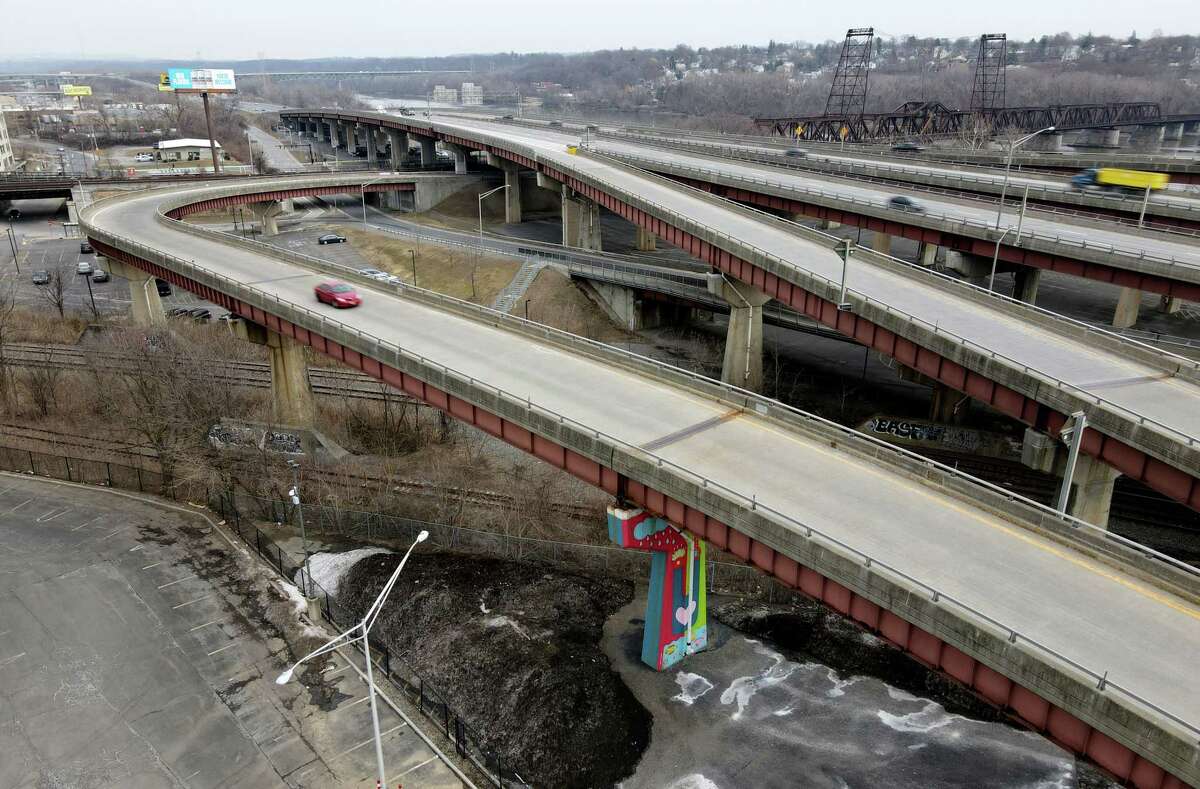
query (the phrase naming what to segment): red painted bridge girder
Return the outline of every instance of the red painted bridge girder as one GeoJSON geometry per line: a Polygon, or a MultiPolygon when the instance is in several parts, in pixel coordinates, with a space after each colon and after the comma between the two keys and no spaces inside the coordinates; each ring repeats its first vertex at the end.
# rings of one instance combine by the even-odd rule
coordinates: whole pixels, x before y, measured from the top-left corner
{"type": "MultiPolygon", "coordinates": [[[[1038,731],[1070,751],[1088,757],[1122,780],[1142,789],[1187,789],[1187,784],[1070,713],[912,623],[883,608],[867,598],[724,523],[649,486],[404,372],[213,288],[98,241],[92,241],[98,253],[136,267],[363,372],[592,485],[634,503],[734,555],[791,588],[814,599],[895,645],[928,667],[943,673],[1033,730],[1038,731]]],[[[689,244],[677,231],[671,243],[689,244]]],[[[554,177],[569,183],[569,177],[551,172],[554,177]]],[[[695,255],[706,251],[690,243],[695,255]]],[[[659,224],[664,236],[671,229],[659,224]]],[[[583,184],[572,185],[583,194],[583,184]]]]}

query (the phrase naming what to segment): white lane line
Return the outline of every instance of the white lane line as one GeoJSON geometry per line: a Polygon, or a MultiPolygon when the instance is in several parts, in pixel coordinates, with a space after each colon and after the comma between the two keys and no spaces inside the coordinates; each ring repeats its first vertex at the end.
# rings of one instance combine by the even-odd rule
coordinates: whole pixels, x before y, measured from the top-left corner
{"type": "Polygon", "coordinates": [[[212,656],[233,647],[238,645],[241,640],[237,640],[230,643],[225,646],[212,651],[207,653],[207,656],[212,656]]]}
{"type": "Polygon", "coordinates": [[[160,565],[164,562],[160,561],[142,567],[141,569],[144,571],[160,565]]]}
{"type": "Polygon", "coordinates": [[[0,662],[0,666],[4,666],[17,660],[22,657],[27,653],[22,652],[18,654],[10,657],[0,662]]]}
{"type": "Polygon", "coordinates": [[[363,696],[355,701],[345,704],[340,705],[331,712],[335,712],[352,707],[369,700],[369,696],[363,696]]]}
{"type": "Polygon", "coordinates": [[[42,523],[51,521],[71,511],[72,507],[66,507],[56,512],[52,509],[37,518],[35,522],[42,523]],[[56,513],[52,515],[49,513],[56,513]]]}
{"type": "Polygon", "coordinates": [[[122,527],[108,534],[100,539],[105,540],[127,529],[129,527],[122,527]]]}
{"type": "Polygon", "coordinates": [[[11,508],[8,512],[9,515],[14,512],[34,500],[29,498],[11,508]]]}
{"type": "MultiPolygon", "coordinates": [[[[358,749],[374,742],[374,736],[332,757],[328,762],[334,761],[358,749]]],[[[381,738],[407,725],[402,723],[380,733],[381,738]]]]}
{"type": "Polygon", "coordinates": [[[217,623],[222,620],[213,620],[191,628],[187,632],[193,632],[200,629],[204,628],[217,623]]]}
{"type": "Polygon", "coordinates": [[[190,575],[186,576],[164,584],[157,587],[156,588],[160,590],[184,581],[197,577],[195,573],[190,575]]]}
{"type": "Polygon", "coordinates": [[[436,755],[419,764],[395,776],[395,777],[399,778],[404,776],[436,760],[437,759],[436,755]]]}
{"type": "Polygon", "coordinates": [[[69,531],[73,532],[77,531],[95,522],[100,520],[103,516],[97,516],[97,517],[83,523],[73,528],[69,531]]]}
{"type": "Polygon", "coordinates": [[[185,778],[185,782],[186,781],[190,780],[199,774],[200,772],[201,771],[197,770],[185,778]]]}
{"type": "Polygon", "coordinates": [[[172,610],[178,609],[182,607],[188,606],[194,603],[199,602],[214,596],[213,594],[209,594],[196,599],[192,600],[172,606],[172,610]]]}
{"type": "Polygon", "coordinates": [[[129,549],[129,552],[133,552],[143,550],[144,546],[140,544],[129,549]]]}

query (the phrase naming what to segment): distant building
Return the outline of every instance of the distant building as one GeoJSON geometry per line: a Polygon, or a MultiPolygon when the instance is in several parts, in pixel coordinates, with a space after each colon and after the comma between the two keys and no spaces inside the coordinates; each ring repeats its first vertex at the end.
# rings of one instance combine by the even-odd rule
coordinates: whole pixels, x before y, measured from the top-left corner
{"type": "Polygon", "coordinates": [[[458,101],[458,89],[448,88],[442,85],[436,85],[433,90],[432,96],[432,100],[440,103],[451,104],[456,104],[458,101]]]}
{"type": "Polygon", "coordinates": [[[462,104],[466,106],[478,106],[483,104],[483,90],[482,86],[467,82],[462,83],[460,92],[462,104]]]}
{"type": "MultiPolygon", "coordinates": [[[[165,140],[155,144],[155,159],[165,162],[184,161],[200,161],[211,156],[209,143],[207,139],[189,138],[173,140],[165,140]]],[[[229,156],[222,148],[221,143],[215,142],[216,148],[220,153],[222,160],[228,160],[229,156]]]]}
{"type": "Polygon", "coordinates": [[[7,172],[13,170],[15,166],[15,160],[3,113],[0,111],[0,172],[7,172]]]}

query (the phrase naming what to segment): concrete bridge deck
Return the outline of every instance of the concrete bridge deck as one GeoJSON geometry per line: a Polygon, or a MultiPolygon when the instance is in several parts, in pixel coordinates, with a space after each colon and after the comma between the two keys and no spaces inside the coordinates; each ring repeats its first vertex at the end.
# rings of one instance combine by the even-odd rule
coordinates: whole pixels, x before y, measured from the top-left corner
{"type": "MultiPolygon", "coordinates": [[[[1200,608],[1193,578],[1076,526],[1048,536],[1063,523],[1050,514],[852,433],[768,401],[615,351],[415,290],[367,285],[363,307],[338,314],[314,304],[311,287],[328,276],[318,261],[179,224],[157,212],[264,189],[262,180],[237,186],[177,187],[102,201],[83,211],[82,225],[100,251],[223,301],[233,310],[300,338],[613,492],[621,492],[800,587],[822,577],[821,598],[956,676],[963,676],[962,658],[971,664],[967,682],[997,695],[993,676],[1012,679],[1000,702],[1067,744],[1126,774],[1158,775],[1154,763],[1186,781],[1200,781],[1200,695],[1180,692],[1200,647],[1200,608]],[[1024,687],[1038,694],[1014,699],[1024,687]]],[[[273,193],[321,188],[322,177],[274,180],[273,193]]],[[[789,236],[790,249],[822,258],[828,251],[805,248],[789,236]]],[[[772,228],[745,228],[766,244],[772,228]]],[[[576,160],[581,169],[606,167],[602,161],[576,160]]],[[[674,188],[679,200],[697,199],[674,188]]]]}

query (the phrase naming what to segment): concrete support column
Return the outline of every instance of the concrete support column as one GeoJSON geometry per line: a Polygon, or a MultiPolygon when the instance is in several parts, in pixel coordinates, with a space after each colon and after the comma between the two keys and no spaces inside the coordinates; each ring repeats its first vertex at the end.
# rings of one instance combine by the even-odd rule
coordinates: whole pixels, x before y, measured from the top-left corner
{"type": "Polygon", "coordinates": [[[958,423],[966,413],[970,400],[964,394],[937,381],[933,381],[932,386],[929,418],[933,421],[948,424],[958,423]]]}
{"type": "Polygon", "coordinates": [[[656,251],[656,235],[652,232],[640,226],[636,226],[636,249],[639,251],[656,251]]]}
{"type": "Polygon", "coordinates": [[[469,150],[456,144],[451,144],[443,143],[443,148],[453,157],[456,174],[466,174],[470,154],[469,150]]]}
{"type": "Polygon", "coordinates": [[[1171,123],[1163,125],[1163,140],[1178,141],[1182,140],[1184,128],[1184,125],[1181,121],[1176,123],[1171,123]]]}
{"type": "Polygon", "coordinates": [[[1164,139],[1164,127],[1160,124],[1149,124],[1136,127],[1132,141],[1137,148],[1145,150],[1154,150],[1160,147],[1164,139]]]}
{"type": "Polygon", "coordinates": [[[420,161],[422,167],[430,167],[434,165],[436,161],[436,140],[432,137],[418,136],[417,139],[420,144],[420,161]]]}
{"type": "Polygon", "coordinates": [[[1120,141],[1120,130],[1115,128],[1102,130],[1101,146],[1114,148],[1119,147],[1120,141]]]}
{"type": "Polygon", "coordinates": [[[141,326],[161,326],[166,324],[166,318],[158,292],[154,277],[138,268],[110,258],[106,260],[111,275],[120,277],[128,281],[132,303],[132,315],[135,324],[141,326]]]}
{"type": "Polygon", "coordinates": [[[729,278],[719,273],[708,274],[708,291],[730,304],[730,314],[722,370],[721,381],[755,392],[761,391],[763,382],[763,363],[762,306],[770,299],[768,295],[739,280],[729,278]]]}
{"type": "MultiPolygon", "coordinates": [[[[839,228],[841,223],[830,220],[820,220],[818,227],[823,231],[827,231],[839,228]]],[[[797,222],[801,222],[805,218],[803,214],[798,214],[792,217],[792,221],[797,222]]]]}
{"type": "Polygon", "coordinates": [[[1159,310],[1166,314],[1174,314],[1178,313],[1182,306],[1182,298],[1164,295],[1160,297],[1159,310]]]}
{"type": "Polygon", "coordinates": [[[399,169],[407,156],[409,147],[409,141],[408,134],[399,130],[389,129],[388,133],[391,151],[391,163],[394,169],[399,169]]]}
{"type": "Polygon", "coordinates": [[[927,242],[920,242],[918,263],[923,266],[930,267],[935,266],[938,250],[938,246],[927,242]]]}
{"type": "Polygon", "coordinates": [[[1020,266],[1015,273],[1013,298],[1032,305],[1036,303],[1036,298],[1042,272],[1039,268],[1020,266]]]}
{"type": "Polygon", "coordinates": [[[1081,453],[1078,458],[1072,481],[1072,489],[1068,503],[1067,511],[1070,515],[1097,526],[1107,528],[1109,519],[1113,491],[1116,480],[1121,473],[1103,461],[1081,453]]]}
{"type": "Polygon", "coordinates": [[[1138,319],[1142,293],[1138,289],[1122,287],[1112,322],[1113,328],[1129,328],[1135,325],[1138,319]]]}
{"type": "Polygon", "coordinates": [[[519,168],[514,165],[503,169],[505,186],[508,187],[504,190],[505,210],[505,222],[509,224],[520,223],[522,219],[522,204],[520,186],[519,168]]]}
{"type": "Polygon", "coordinates": [[[1060,132],[1046,133],[1039,135],[1030,142],[1029,148],[1033,150],[1052,152],[1057,152],[1062,150],[1064,135],[1060,132]]]}
{"type": "Polygon", "coordinates": [[[295,342],[292,338],[279,334],[253,322],[240,321],[235,324],[237,334],[240,338],[256,344],[268,346],[270,354],[272,397],[272,419],[276,424],[294,427],[314,428],[316,419],[316,403],[310,384],[303,346],[295,342]]]}
{"type": "Polygon", "coordinates": [[[248,207],[261,226],[263,236],[274,236],[278,234],[277,218],[284,210],[283,204],[279,201],[270,201],[251,204],[248,207]]]}
{"type": "Polygon", "coordinates": [[[363,125],[362,130],[367,150],[367,159],[369,164],[374,165],[378,157],[375,133],[375,126],[363,125]]]}
{"type": "Polygon", "coordinates": [[[576,196],[564,185],[562,189],[562,205],[561,210],[563,234],[562,245],[597,251],[602,251],[599,206],[596,202],[582,197],[576,196]]]}
{"type": "Polygon", "coordinates": [[[886,255],[890,254],[891,244],[891,235],[877,231],[872,231],[871,245],[873,250],[886,255]]]}

